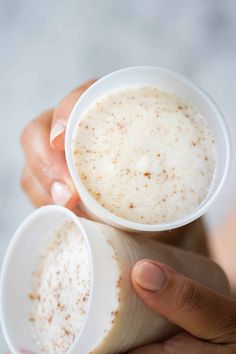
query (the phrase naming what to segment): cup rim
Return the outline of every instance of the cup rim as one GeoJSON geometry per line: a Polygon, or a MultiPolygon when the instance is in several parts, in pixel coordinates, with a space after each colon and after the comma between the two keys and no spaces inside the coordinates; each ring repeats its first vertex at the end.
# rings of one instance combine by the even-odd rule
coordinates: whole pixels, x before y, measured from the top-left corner
{"type": "Polygon", "coordinates": [[[66,130],[65,141],[65,152],[68,168],[73,181],[82,201],[90,212],[104,222],[119,228],[134,231],[139,231],[154,232],[170,230],[181,227],[199,218],[205,213],[216,198],[222,188],[226,178],[229,168],[231,156],[230,141],[228,129],[223,115],[215,102],[206,91],[186,77],[180,74],[165,68],[150,66],[134,66],[115,71],[106,75],[91,85],[80,97],[70,114],[66,130]],[[192,89],[210,106],[213,111],[218,124],[221,128],[223,138],[225,145],[225,159],[224,170],[221,178],[214,192],[195,209],[183,218],[167,223],[145,224],[132,221],[122,218],[112,213],[100,205],[91,195],[87,190],[81,180],[74,165],[71,144],[74,133],[73,125],[76,121],[77,125],[81,118],[82,117],[77,115],[77,110],[90,92],[95,90],[105,83],[121,75],[128,75],[135,72],[139,73],[141,71],[153,73],[171,78],[181,82],[192,89]]]}

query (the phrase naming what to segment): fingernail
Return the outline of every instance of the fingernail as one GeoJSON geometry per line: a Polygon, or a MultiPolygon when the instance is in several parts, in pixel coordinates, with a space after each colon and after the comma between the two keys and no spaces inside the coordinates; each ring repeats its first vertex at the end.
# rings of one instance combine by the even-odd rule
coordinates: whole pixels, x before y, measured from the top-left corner
{"type": "Polygon", "coordinates": [[[66,127],[64,123],[58,123],[56,124],[55,124],[51,130],[50,137],[50,143],[53,144],[54,140],[60,135],[64,132],[66,127]]]}
{"type": "Polygon", "coordinates": [[[59,182],[58,183],[57,181],[53,183],[51,187],[51,196],[55,204],[65,206],[68,202],[70,199],[72,195],[72,193],[70,189],[66,184],[59,182]]]}
{"type": "Polygon", "coordinates": [[[137,264],[134,269],[134,274],[135,280],[139,286],[146,290],[153,291],[157,291],[161,289],[164,285],[166,280],[166,277],[164,271],[159,267],[157,265],[150,262],[145,261],[137,264]]]}

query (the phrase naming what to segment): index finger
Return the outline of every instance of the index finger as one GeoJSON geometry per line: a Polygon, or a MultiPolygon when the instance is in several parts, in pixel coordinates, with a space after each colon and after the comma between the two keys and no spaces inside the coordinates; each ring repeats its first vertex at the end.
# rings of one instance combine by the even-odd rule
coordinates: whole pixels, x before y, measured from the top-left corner
{"type": "Polygon", "coordinates": [[[96,80],[88,80],[81,86],[75,89],[64,98],[55,109],[53,115],[51,127],[50,141],[51,145],[55,150],[60,151],[64,151],[64,142],[66,125],[71,112],[74,106],[80,97],[96,80]]]}

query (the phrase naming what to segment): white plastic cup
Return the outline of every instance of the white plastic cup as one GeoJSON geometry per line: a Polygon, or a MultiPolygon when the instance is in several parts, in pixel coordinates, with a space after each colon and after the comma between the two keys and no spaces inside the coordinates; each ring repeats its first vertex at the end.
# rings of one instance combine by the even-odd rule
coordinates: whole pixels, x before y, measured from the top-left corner
{"type": "Polygon", "coordinates": [[[230,160],[230,147],[229,136],[223,116],[215,103],[205,91],[188,79],[181,75],[163,68],[153,67],[132,67],[114,72],[102,78],[89,87],[79,99],[71,113],[68,123],[66,132],[65,147],[66,157],[69,170],[75,186],[81,198],[81,208],[87,212],[94,219],[128,231],[145,231],[153,232],[169,230],[188,224],[203,215],[208,209],[219,193],[222,187],[226,177],[230,160]],[[139,84],[154,85],[161,89],[175,93],[181,98],[192,103],[203,116],[215,140],[217,157],[216,162],[216,169],[214,179],[211,187],[206,199],[194,210],[186,216],[178,220],[169,223],[147,224],[138,223],[124,219],[113,214],[99,204],[89,193],[81,180],[73,161],[72,142],[77,126],[80,121],[83,114],[93,102],[106,93],[121,86],[126,87],[139,84]]]}
{"type": "Polygon", "coordinates": [[[32,272],[36,269],[45,245],[54,232],[66,221],[73,221],[76,225],[86,241],[92,277],[91,291],[89,296],[88,311],[80,333],[72,346],[65,354],[110,354],[124,352],[135,347],[156,341],[160,341],[169,337],[179,329],[159,315],[154,313],[143,304],[134,291],[131,284],[130,273],[133,266],[138,260],[145,258],[157,259],[163,262],[198,281],[203,282],[217,291],[225,292],[227,287],[222,286],[222,274],[216,276],[215,266],[203,258],[189,253],[188,258],[181,256],[181,250],[162,244],[151,238],[142,238],[131,235],[106,225],[79,218],[69,210],[58,206],[47,206],[39,209],[29,216],[17,230],[12,240],[5,257],[2,270],[0,294],[1,298],[0,306],[2,327],[7,342],[12,353],[17,354],[23,353],[44,354],[37,345],[34,336],[33,327],[29,320],[29,315],[32,304],[28,297],[32,289],[32,272]],[[194,264],[199,257],[197,270],[194,264]],[[211,276],[206,273],[207,268],[211,276]]]}

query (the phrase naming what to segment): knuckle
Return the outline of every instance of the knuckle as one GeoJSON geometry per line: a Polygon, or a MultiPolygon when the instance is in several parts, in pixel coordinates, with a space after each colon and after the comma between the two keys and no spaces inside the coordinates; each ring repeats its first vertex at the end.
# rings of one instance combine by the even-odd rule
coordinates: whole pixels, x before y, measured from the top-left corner
{"type": "Polygon", "coordinates": [[[31,183],[30,180],[29,176],[25,173],[23,171],[23,173],[20,180],[20,184],[22,189],[26,192],[27,192],[29,188],[31,183]]]}
{"type": "Polygon", "coordinates": [[[175,307],[174,312],[178,312],[183,310],[189,312],[196,310],[200,307],[201,303],[202,297],[201,293],[195,283],[188,280],[185,280],[180,287],[177,287],[174,295],[175,303],[175,307]]]}
{"type": "Polygon", "coordinates": [[[34,138],[36,133],[38,132],[38,128],[42,126],[42,124],[51,119],[51,114],[52,110],[50,110],[45,112],[44,112],[40,115],[31,121],[27,123],[22,132],[20,136],[20,141],[22,146],[23,146],[34,138]]]}
{"type": "Polygon", "coordinates": [[[27,124],[24,128],[20,136],[20,139],[21,145],[24,145],[25,143],[29,138],[32,132],[33,124],[33,122],[31,122],[27,124]]]}

